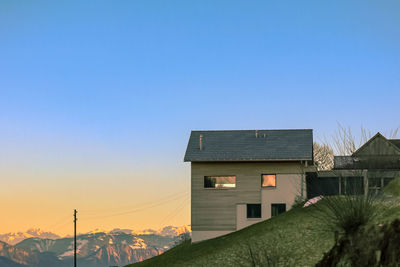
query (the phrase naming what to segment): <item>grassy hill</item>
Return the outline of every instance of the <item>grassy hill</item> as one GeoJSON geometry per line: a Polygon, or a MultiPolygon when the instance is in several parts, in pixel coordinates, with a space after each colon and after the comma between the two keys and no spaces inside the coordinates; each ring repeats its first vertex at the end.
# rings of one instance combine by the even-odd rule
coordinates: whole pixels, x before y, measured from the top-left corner
{"type": "Polygon", "coordinates": [[[384,189],[385,194],[397,197],[400,197],[400,177],[397,177],[387,185],[384,189]]]}
{"type": "MultiPolygon", "coordinates": [[[[142,262],[130,265],[132,267],[159,266],[252,266],[250,254],[254,254],[253,258],[262,257],[269,259],[270,265],[291,266],[314,266],[322,257],[334,244],[334,237],[333,233],[325,228],[315,216],[315,211],[314,207],[293,209],[285,213],[266,221],[261,222],[231,234],[217,238],[193,244],[186,242],[172,249],[161,255],[142,262]]],[[[386,206],[382,204],[382,216],[374,223],[388,222],[396,218],[400,218],[400,207],[398,206],[389,212],[386,206]]]]}

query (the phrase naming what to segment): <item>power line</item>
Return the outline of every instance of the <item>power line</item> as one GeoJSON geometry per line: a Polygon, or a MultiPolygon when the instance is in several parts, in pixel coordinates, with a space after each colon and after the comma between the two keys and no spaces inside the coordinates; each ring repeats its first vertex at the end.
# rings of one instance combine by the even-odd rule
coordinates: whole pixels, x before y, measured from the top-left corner
{"type": "MultiPolygon", "coordinates": [[[[141,207],[147,205],[151,205],[157,202],[158,202],[170,199],[170,198],[174,198],[181,195],[185,195],[189,193],[188,191],[183,191],[181,192],[172,194],[165,196],[153,201],[150,201],[135,205],[141,207]]],[[[83,212],[87,214],[88,213],[102,213],[104,212],[104,208],[103,210],[82,210],[80,209],[81,214],[83,212]]],[[[118,207],[120,208],[115,208],[113,209],[114,213],[116,210],[121,210],[122,213],[127,208],[129,209],[130,207],[118,207]]]]}
{"type": "Polygon", "coordinates": [[[161,219],[161,225],[162,225],[167,222],[172,218],[173,218],[174,214],[178,211],[183,207],[187,200],[188,199],[184,199],[184,201],[182,202],[174,209],[168,214],[167,215],[162,221],[161,219]]]}
{"type": "MultiPolygon", "coordinates": [[[[115,212],[110,214],[93,216],[91,217],[82,217],[86,220],[98,219],[119,216],[130,214],[142,211],[148,209],[167,204],[180,199],[184,198],[182,202],[170,213],[161,221],[164,222],[172,219],[186,206],[187,202],[190,197],[188,196],[189,192],[188,191],[166,196],[155,201],[149,202],[140,206],[139,208],[131,209],[126,211],[120,212],[115,212]]],[[[69,216],[64,218],[63,218],[50,226],[49,228],[52,230],[61,229],[70,223],[69,216]],[[64,220],[69,219],[66,221],[64,220]]],[[[76,248],[76,223],[77,219],[76,217],[77,211],[75,208],[74,213],[74,248],[76,248]]],[[[76,252],[74,249],[74,253],[76,252]]]]}
{"type": "MultiPolygon", "coordinates": [[[[135,213],[138,212],[151,208],[168,204],[174,201],[178,200],[182,198],[185,198],[184,202],[185,202],[188,196],[188,192],[183,192],[179,194],[172,197],[171,196],[162,198],[155,202],[148,202],[148,204],[135,209],[128,210],[126,211],[108,214],[88,217],[83,217],[84,220],[89,220],[103,218],[118,216],[135,213]]],[[[63,228],[70,224],[70,215],[68,215],[59,220],[48,227],[49,230],[55,231],[61,229],[65,229],[63,228]]],[[[81,219],[82,221],[82,216],[81,219]]]]}
{"type": "Polygon", "coordinates": [[[148,204],[140,206],[140,207],[124,211],[111,213],[110,214],[85,217],[85,219],[94,219],[106,217],[110,217],[128,214],[138,212],[143,210],[161,205],[167,204],[171,202],[186,196],[189,193],[187,192],[186,192],[182,195],[176,196],[168,199],[160,200],[152,202],[149,202],[148,204]]]}
{"type": "Polygon", "coordinates": [[[106,215],[102,215],[91,217],[86,217],[85,219],[87,220],[105,218],[117,216],[125,215],[138,212],[144,210],[155,207],[167,204],[171,202],[187,196],[188,192],[184,195],[167,200],[169,201],[156,202],[152,205],[134,209],[128,211],[110,214],[106,215]]]}
{"type": "Polygon", "coordinates": [[[55,223],[47,227],[48,229],[52,230],[54,228],[58,227],[59,224],[65,223],[65,222],[68,218],[68,223],[70,219],[70,215],[67,216],[65,216],[61,219],[55,223]]]}
{"type": "MultiPolygon", "coordinates": [[[[65,226],[70,225],[71,221],[70,222],[70,218],[62,224],[58,225],[58,226],[53,228],[52,230],[55,231],[57,229],[63,229],[65,226]]],[[[69,215],[68,217],[70,217],[69,215]]]]}
{"type": "Polygon", "coordinates": [[[190,200],[190,198],[185,198],[177,207],[162,220],[161,219],[161,224],[162,226],[165,222],[166,223],[171,220],[180,213],[187,204],[188,200],[190,200]]]}

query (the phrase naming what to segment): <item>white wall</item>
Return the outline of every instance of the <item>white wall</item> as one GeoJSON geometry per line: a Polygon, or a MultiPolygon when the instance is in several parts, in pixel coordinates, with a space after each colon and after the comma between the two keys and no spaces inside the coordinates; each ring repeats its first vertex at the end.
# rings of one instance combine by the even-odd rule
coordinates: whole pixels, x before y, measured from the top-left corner
{"type": "Polygon", "coordinates": [[[262,218],[259,219],[255,218],[247,218],[247,208],[246,204],[253,204],[251,203],[241,203],[236,205],[236,229],[239,230],[246,227],[264,220],[271,218],[271,204],[286,204],[286,210],[289,210],[293,204],[296,196],[301,195],[301,188],[302,178],[301,174],[276,174],[276,188],[261,188],[260,195],[261,193],[261,214],[262,218]]]}
{"type": "MultiPolygon", "coordinates": [[[[236,216],[237,220],[236,226],[237,226],[236,230],[240,230],[241,229],[249,226],[255,223],[257,223],[263,220],[262,218],[247,218],[247,208],[246,204],[237,204],[237,212],[236,216]]],[[[249,203],[247,204],[251,204],[253,203],[249,203]]]]}
{"type": "Polygon", "coordinates": [[[192,231],[192,242],[198,242],[200,241],[209,239],[228,234],[234,231],[192,231]]]}
{"type": "Polygon", "coordinates": [[[285,203],[287,211],[291,208],[296,196],[301,194],[301,189],[303,189],[305,196],[305,186],[304,181],[302,187],[302,173],[306,171],[299,162],[275,162],[259,163],[261,162],[237,163],[228,162],[226,163],[192,163],[191,211],[192,237],[193,242],[199,241],[212,238],[238,230],[271,217],[271,203],[285,203]],[[209,175],[236,175],[236,188],[227,190],[216,190],[204,188],[204,176],[209,175]],[[247,218],[246,204],[254,204],[257,203],[262,203],[262,218],[258,219],[251,218],[247,218]],[[277,174],[276,188],[261,188],[261,174],[277,174]]]}
{"type": "Polygon", "coordinates": [[[263,220],[271,218],[271,204],[286,203],[286,210],[289,210],[293,204],[296,196],[301,195],[301,188],[302,178],[301,174],[277,174],[276,179],[276,188],[262,188],[261,191],[262,217],[263,220]]]}

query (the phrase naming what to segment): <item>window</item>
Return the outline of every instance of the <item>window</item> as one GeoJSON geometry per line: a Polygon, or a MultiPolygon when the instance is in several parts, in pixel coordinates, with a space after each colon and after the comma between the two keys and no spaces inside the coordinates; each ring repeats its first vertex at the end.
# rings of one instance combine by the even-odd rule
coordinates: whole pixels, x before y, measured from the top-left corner
{"type": "Polygon", "coordinates": [[[276,175],[274,174],[263,174],[262,176],[261,183],[262,187],[276,187],[276,175]]]}
{"type": "Polygon", "coordinates": [[[353,176],[355,177],[341,177],[340,181],[341,193],[343,195],[363,195],[364,193],[364,182],[363,177],[357,177],[353,176]]]}
{"type": "Polygon", "coordinates": [[[235,188],[236,186],[236,177],[234,176],[205,176],[204,179],[204,188],[208,188],[223,189],[235,188]]]}
{"type": "Polygon", "coordinates": [[[271,204],[271,217],[273,217],[285,212],[286,212],[286,204],[284,203],[281,203],[277,204],[271,204]]]}
{"type": "Polygon", "coordinates": [[[247,218],[261,218],[261,204],[247,204],[247,218]]]}
{"type": "Polygon", "coordinates": [[[394,178],[388,177],[382,177],[376,178],[368,178],[368,188],[370,193],[374,193],[377,194],[381,192],[383,188],[384,187],[391,182],[394,178]]]}

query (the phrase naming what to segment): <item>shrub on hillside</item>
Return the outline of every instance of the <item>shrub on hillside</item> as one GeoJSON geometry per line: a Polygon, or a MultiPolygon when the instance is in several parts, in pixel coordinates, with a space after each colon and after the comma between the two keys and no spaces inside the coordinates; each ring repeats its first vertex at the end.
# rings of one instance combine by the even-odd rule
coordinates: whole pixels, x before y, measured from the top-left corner
{"type": "Polygon", "coordinates": [[[381,226],[376,226],[364,227],[357,233],[351,236],[343,236],[333,247],[329,252],[325,253],[324,258],[315,266],[320,267],[347,266],[370,267],[379,266],[399,266],[400,240],[400,220],[396,219],[392,223],[381,226]]]}
{"type": "Polygon", "coordinates": [[[311,207],[316,210],[315,215],[320,222],[334,232],[338,232],[345,235],[351,235],[357,232],[362,227],[368,225],[379,214],[378,199],[376,195],[342,195],[338,196],[330,196],[326,197],[311,207]]]}
{"type": "Polygon", "coordinates": [[[175,238],[174,245],[173,245],[174,247],[181,244],[185,242],[187,242],[191,241],[191,234],[188,232],[181,234],[175,238]]]}
{"type": "Polygon", "coordinates": [[[293,209],[302,208],[307,201],[307,199],[304,199],[306,198],[300,196],[296,196],[293,204],[291,208],[293,209]]]}

